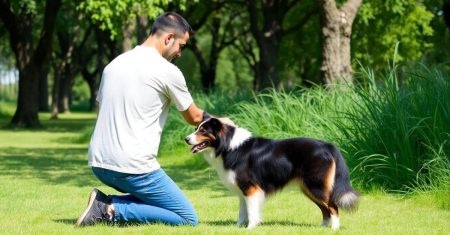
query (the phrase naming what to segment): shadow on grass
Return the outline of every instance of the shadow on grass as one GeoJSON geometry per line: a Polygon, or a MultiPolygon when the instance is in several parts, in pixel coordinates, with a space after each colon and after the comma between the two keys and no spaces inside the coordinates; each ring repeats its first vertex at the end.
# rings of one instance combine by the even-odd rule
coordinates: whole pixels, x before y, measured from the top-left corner
{"type": "MultiPolygon", "coordinates": [[[[16,178],[29,179],[39,179],[47,182],[51,184],[69,184],[77,186],[82,186],[100,184],[87,164],[87,151],[86,147],[74,148],[9,148],[2,148],[0,154],[0,176],[8,176],[16,178]]],[[[180,164],[176,165],[169,165],[163,168],[167,173],[182,189],[195,190],[200,190],[204,189],[214,191],[223,192],[223,196],[227,196],[227,191],[218,180],[216,172],[210,169],[195,169],[189,164],[180,164]]]]}
{"type": "Polygon", "coordinates": [[[86,148],[42,148],[38,149],[20,148],[2,148],[2,152],[0,154],[0,176],[11,176],[15,178],[30,179],[40,179],[52,184],[70,184],[80,186],[92,185],[98,182],[87,164],[86,148]]]}
{"type": "Polygon", "coordinates": [[[189,164],[180,164],[178,165],[172,165],[163,167],[166,173],[176,182],[179,187],[183,189],[196,190],[200,190],[205,189],[209,191],[216,191],[223,192],[223,196],[230,196],[226,194],[227,190],[225,188],[220,182],[216,172],[211,169],[193,169],[194,167],[189,164]]]}
{"type": "Polygon", "coordinates": [[[75,226],[77,219],[57,219],[52,221],[56,222],[54,223],[59,223],[69,225],[73,225],[75,226]]]}
{"type": "Polygon", "coordinates": [[[33,128],[13,127],[10,126],[10,121],[2,118],[0,121],[0,129],[9,130],[13,130],[18,132],[22,131],[27,132],[31,131],[36,132],[42,132],[42,131],[54,133],[67,132],[78,132],[88,127],[94,127],[95,123],[95,119],[91,118],[73,118],[57,119],[53,120],[49,119],[41,120],[41,126],[37,128],[33,128]]]}
{"type": "Polygon", "coordinates": [[[92,131],[95,124],[95,119],[87,118],[65,118],[67,119],[47,120],[42,122],[43,127],[41,131],[43,130],[49,132],[79,132],[79,131],[89,127],[92,127],[92,131]]]}
{"type": "MultiPolygon", "coordinates": [[[[264,222],[260,225],[258,226],[278,226],[276,225],[283,226],[302,227],[320,227],[319,225],[315,225],[302,223],[298,223],[290,221],[266,221],[268,222],[264,222]]],[[[237,222],[238,221],[230,220],[225,220],[221,221],[200,221],[200,223],[212,226],[235,226],[237,222]]]]}

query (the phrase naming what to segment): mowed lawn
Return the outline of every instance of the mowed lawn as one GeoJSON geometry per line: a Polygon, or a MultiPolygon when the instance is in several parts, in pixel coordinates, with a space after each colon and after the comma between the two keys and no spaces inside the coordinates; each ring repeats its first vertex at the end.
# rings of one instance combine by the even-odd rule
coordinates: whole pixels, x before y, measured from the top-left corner
{"type": "MultiPolygon", "coordinates": [[[[263,216],[264,224],[251,231],[235,227],[238,213],[238,200],[221,185],[214,171],[199,165],[201,156],[189,154],[189,146],[169,152],[160,152],[159,160],[166,171],[179,185],[196,208],[201,223],[196,227],[184,226],[167,226],[160,224],[120,226],[99,225],[85,228],[77,228],[73,226],[80,213],[85,209],[88,195],[93,187],[98,187],[106,193],[115,194],[113,189],[103,186],[92,174],[87,164],[87,144],[78,142],[81,132],[87,127],[92,126],[95,120],[95,114],[74,113],[69,115],[61,115],[59,120],[48,120],[48,114],[42,114],[41,119],[46,128],[36,131],[4,129],[0,129],[0,234],[450,234],[450,211],[439,207],[427,196],[404,197],[378,192],[362,193],[359,209],[353,213],[341,212],[341,229],[336,232],[320,226],[321,220],[320,210],[294,187],[288,188],[269,199],[264,207],[263,216]]],[[[0,120],[3,127],[9,120],[0,120]]]]}

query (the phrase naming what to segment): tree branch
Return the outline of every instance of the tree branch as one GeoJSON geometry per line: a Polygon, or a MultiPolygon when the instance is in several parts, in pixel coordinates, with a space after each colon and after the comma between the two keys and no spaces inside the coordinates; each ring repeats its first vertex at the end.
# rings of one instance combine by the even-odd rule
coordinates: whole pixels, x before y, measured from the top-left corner
{"type": "Polygon", "coordinates": [[[298,23],[293,26],[286,29],[282,30],[282,35],[284,36],[292,33],[298,30],[298,28],[299,28],[306,24],[312,16],[318,13],[318,10],[315,6],[313,9],[306,14],[303,18],[298,21],[298,23]]]}
{"type": "Polygon", "coordinates": [[[347,19],[349,24],[352,25],[353,22],[357,14],[358,10],[362,3],[362,0],[348,0],[339,10],[346,13],[347,19]]]}

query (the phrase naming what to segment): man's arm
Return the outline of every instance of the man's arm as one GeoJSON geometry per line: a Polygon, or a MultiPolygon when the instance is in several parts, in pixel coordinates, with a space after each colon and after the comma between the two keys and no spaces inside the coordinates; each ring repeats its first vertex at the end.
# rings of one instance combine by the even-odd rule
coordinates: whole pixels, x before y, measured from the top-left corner
{"type": "MultiPolygon", "coordinates": [[[[187,110],[181,112],[184,118],[189,124],[197,126],[202,122],[205,114],[204,110],[201,109],[196,106],[195,103],[192,103],[187,110]]],[[[226,117],[221,117],[223,118],[218,118],[220,121],[224,123],[229,125],[236,126],[234,122],[230,119],[226,117]]],[[[208,116],[213,117],[215,117],[214,116],[207,114],[208,116]]]]}
{"type": "Polygon", "coordinates": [[[201,123],[203,119],[203,115],[204,111],[196,106],[195,103],[192,103],[187,110],[181,112],[184,118],[189,124],[197,126],[201,123]]]}

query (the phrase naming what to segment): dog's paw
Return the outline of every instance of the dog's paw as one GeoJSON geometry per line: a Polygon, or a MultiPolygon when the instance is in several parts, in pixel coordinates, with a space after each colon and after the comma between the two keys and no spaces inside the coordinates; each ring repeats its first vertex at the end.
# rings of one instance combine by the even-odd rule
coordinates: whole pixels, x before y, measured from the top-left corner
{"type": "Polygon", "coordinates": [[[253,229],[258,226],[258,225],[262,223],[262,221],[260,220],[256,221],[249,222],[249,223],[247,227],[248,230],[253,229]]]}
{"type": "Polygon", "coordinates": [[[244,226],[249,222],[245,220],[240,221],[242,220],[239,220],[236,225],[238,227],[242,227],[244,226]]]}
{"type": "Polygon", "coordinates": [[[323,220],[321,226],[326,227],[330,225],[330,221],[328,220],[323,220]]]}
{"type": "Polygon", "coordinates": [[[338,230],[340,226],[340,222],[338,217],[332,215],[331,218],[331,226],[332,230],[338,230]]]}

